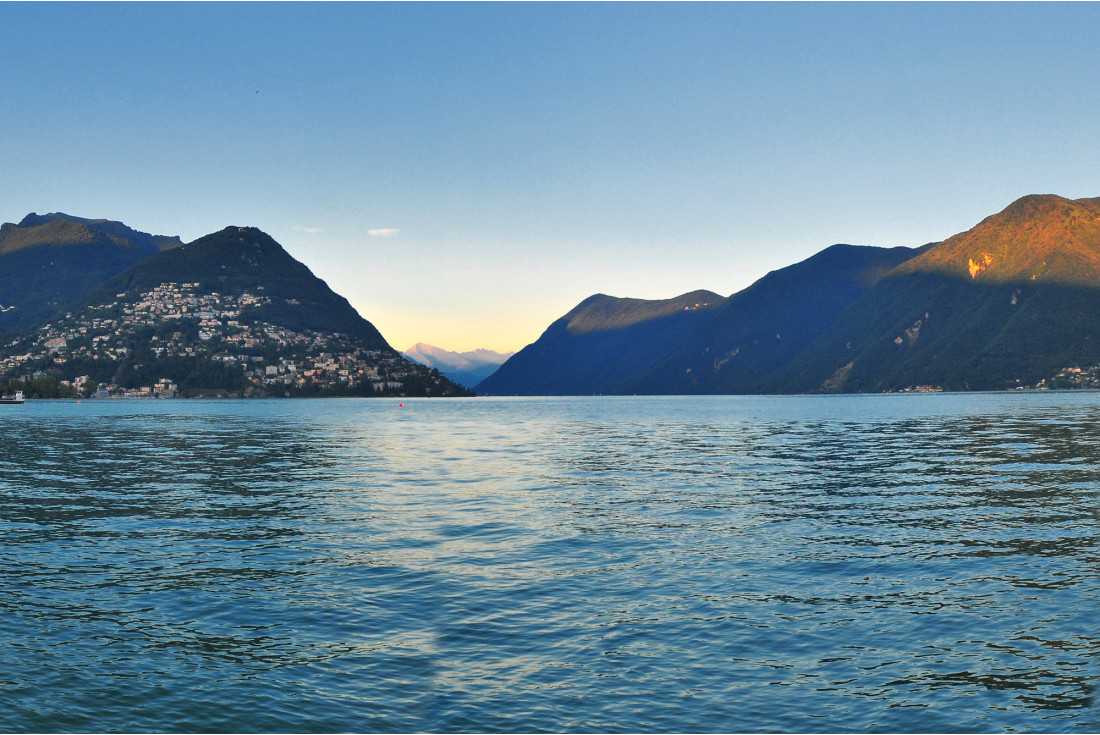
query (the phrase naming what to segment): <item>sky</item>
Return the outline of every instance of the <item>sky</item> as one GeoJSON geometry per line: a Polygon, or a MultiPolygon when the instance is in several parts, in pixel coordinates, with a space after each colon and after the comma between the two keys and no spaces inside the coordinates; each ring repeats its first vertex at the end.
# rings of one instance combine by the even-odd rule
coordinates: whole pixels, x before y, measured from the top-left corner
{"type": "Polygon", "coordinates": [[[192,240],[230,225],[260,227],[350,302],[399,350],[421,341],[450,350],[519,350],[590,294],[663,300],[700,288],[727,295],[836,243],[914,247],[962,232],[1026,194],[1051,193],[1073,198],[1100,196],[1100,4],[1090,3],[395,3],[0,3],[0,221],[17,222],[32,210],[120,220],[137,229],[192,240]]]}

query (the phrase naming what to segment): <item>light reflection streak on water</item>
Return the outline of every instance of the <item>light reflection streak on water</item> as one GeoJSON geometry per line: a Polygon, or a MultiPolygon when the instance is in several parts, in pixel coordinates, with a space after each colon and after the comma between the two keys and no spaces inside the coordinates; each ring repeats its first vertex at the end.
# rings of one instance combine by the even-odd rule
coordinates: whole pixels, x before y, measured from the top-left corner
{"type": "Polygon", "coordinates": [[[1087,395],[410,402],[405,411],[371,401],[130,404],[38,404],[4,418],[0,508],[4,531],[0,633],[11,643],[0,665],[0,684],[11,705],[0,718],[4,730],[798,730],[1095,729],[1096,498],[1100,415],[1087,395]]]}

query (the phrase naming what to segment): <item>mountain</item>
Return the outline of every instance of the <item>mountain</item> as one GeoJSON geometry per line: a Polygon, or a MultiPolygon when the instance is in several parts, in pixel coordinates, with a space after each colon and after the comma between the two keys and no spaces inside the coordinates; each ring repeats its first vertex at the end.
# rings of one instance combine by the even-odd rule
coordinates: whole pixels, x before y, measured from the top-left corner
{"type": "Polygon", "coordinates": [[[403,352],[405,357],[422,365],[435,368],[455,382],[468,387],[476,385],[493,373],[514,353],[503,353],[482,349],[458,353],[423,343],[417,343],[403,352]]]}
{"type": "Polygon", "coordinates": [[[390,347],[374,326],[263,231],[247,227],[230,227],[190,243],[152,255],[93,289],[80,304],[6,345],[0,355],[0,377],[53,375],[85,391],[101,385],[114,394],[277,396],[341,395],[465,395],[469,393],[431,369],[411,363],[390,347]]]}
{"type": "Polygon", "coordinates": [[[684,339],[726,301],[724,297],[708,291],[695,291],[672,299],[652,300],[617,298],[601,294],[590,297],[550,326],[537,341],[516,353],[493,374],[475,387],[483,395],[555,395],[610,394],[632,392],[640,377],[649,374],[671,353],[683,349],[684,339]]]}
{"type": "MultiPolygon", "coordinates": [[[[1072,200],[1053,195],[1030,195],[945,241],[915,248],[832,246],[804,261],[776,271],[728,298],[703,290],[664,300],[625,299],[598,294],[585,300],[475,386],[483,394],[770,393],[1100,387],[1100,198],[1072,200]]],[[[391,348],[374,327],[267,235],[253,228],[231,227],[183,246],[174,238],[146,235],[115,221],[82,219],[54,212],[0,227],[0,332],[7,330],[0,353],[0,378],[40,376],[159,393],[258,395],[465,395],[467,391],[441,375],[437,365],[454,372],[485,357],[477,352],[459,355],[418,344],[409,353],[431,365],[414,365],[391,348]]]]}
{"type": "Polygon", "coordinates": [[[1032,195],[1021,198],[964,233],[917,249],[833,246],[800,263],[773,272],[728,299],[712,299],[696,314],[673,315],[668,303],[593,297],[550,326],[538,341],[518,353],[476,389],[482,394],[645,393],[764,393],[935,390],[995,390],[1043,387],[1100,387],[1100,198],[1071,200],[1053,195],[1032,195]]]}
{"type": "Polygon", "coordinates": [[[179,236],[153,235],[133,229],[121,222],[104,219],[86,219],[62,213],[51,213],[44,215],[29,213],[17,226],[26,228],[46,224],[53,221],[62,221],[86,225],[90,228],[138,246],[152,254],[177,247],[183,244],[179,236]]]}
{"type": "Polygon", "coordinates": [[[767,391],[885,391],[927,386],[952,390],[1001,389],[1053,384],[1064,368],[1089,369],[1100,363],[1100,199],[1069,200],[1052,194],[1025,196],[970,229],[938,244],[892,271],[857,301],[803,353],[760,386],[767,391]]]}
{"type": "Polygon", "coordinates": [[[1071,200],[1054,195],[1031,195],[1020,198],[998,213],[987,217],[972,229],[949,238],[898,270],[898,275],[909,273],[937,273],[976,283],[1041,281],[1100,287],[1100,198],[1071,200]]]}
{"type": "Polygon", "coordinates": [[[706,393],[710,394],[757,393],[769,386],[772,375],[802,352],[839,318],[841,314],[894,268],[931,247],[914,249],[902,247],[884,248],[839,244],[828,248],[800,263],[769,273],[744,290],[731,296],[689,335],[678,350],[669,354],[651,371],[626,388],[633,393],[706,393]]]}
{"type": "Polygon", "coordinates": [[[18,224],[6,223],[0,226],[0,334],[16,331],[56,314],[59,309],[83,298],[105,279],[116,274],[154,254],[181,245],[178,237],[156,236],[134,230],[119,222],[85,219],[59,213],[40,215],[31,212],[18,224]]]}
{"type": "Polygon", "coordinates": [[[737,393],[758,392],[775,369],[784,366],[836,320],[839,314],[890,270],[923,250],[906,248],[882,248],[835,245],[802,262],[771,273],[728,299],[709,292],[696,292],[663,302],[593,296],[555,323],[534,343],[518,353],[476,389],[482,394],[633,394],[737,393]]]}
{"type": "Polygon", "coordinates": [[[360,316],[347,300],[335,293],[303,264],[292,257],[271,237],[258,229],[249,227],[228,227],[220,231],[200,238],[182,247],[166,251],[135,266],[102,284],[88,297],[91,303],[104,303],[120,292],[135,294],[168,282],[195,282],[203,293],[261,291],[267,300],[256,312],[255,318],[288,328],[345,333],[371,349],[392,350],[374,326],[360,316]]]}

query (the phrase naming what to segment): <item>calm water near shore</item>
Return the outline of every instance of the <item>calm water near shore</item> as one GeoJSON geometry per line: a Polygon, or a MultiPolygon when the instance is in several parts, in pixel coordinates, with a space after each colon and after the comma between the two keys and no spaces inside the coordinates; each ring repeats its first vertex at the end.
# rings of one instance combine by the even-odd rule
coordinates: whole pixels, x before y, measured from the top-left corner
{"type": "Polygon", "coordinates": [[[34,402],[0,408],[0,731],[326,732],[331,731],[894,731],[1096,731],[1100,651],[1100,393],[1031,393],[792,397],[497,399],[390,400],[34,402]]]}

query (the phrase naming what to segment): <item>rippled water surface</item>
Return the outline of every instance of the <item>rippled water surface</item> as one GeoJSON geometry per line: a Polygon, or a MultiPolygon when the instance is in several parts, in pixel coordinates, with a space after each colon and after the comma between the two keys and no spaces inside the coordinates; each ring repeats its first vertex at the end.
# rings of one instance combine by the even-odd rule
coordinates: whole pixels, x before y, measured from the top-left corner
{"type": "Polygon", "coordinates": [[[1100,441],[1100,393],[789,397],[410,400],[182,401],[30,402],[0,410],[0,731],[813,731],[1097,731],[1100,441]]]}

